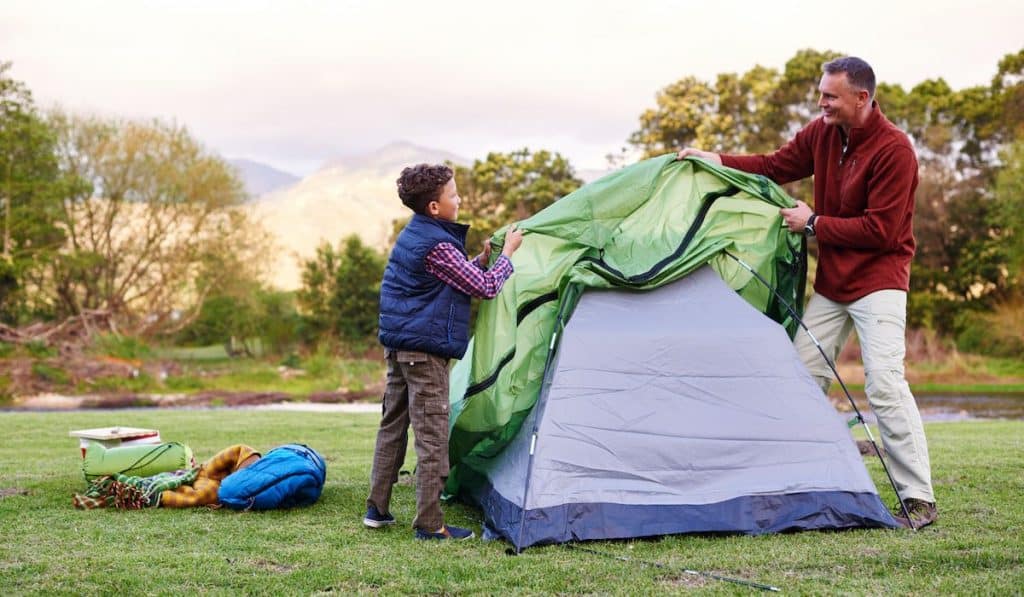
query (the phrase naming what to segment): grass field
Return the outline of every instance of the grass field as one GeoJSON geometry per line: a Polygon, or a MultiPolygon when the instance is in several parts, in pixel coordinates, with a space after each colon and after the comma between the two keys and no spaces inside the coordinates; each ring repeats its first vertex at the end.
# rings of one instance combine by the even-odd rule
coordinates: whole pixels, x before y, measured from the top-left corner
{"type": "MultiPolygon", "coordinates": [[[[733,594],[751,589],[682,573],[688,568],[775,585],[787,592],[877,594],[1018,594],[1024,586],[1024,422],[965,422],[928,425],[940,523],[919,532],[881,530],[722,537],[673,536],[654,540],[587,543],[586,548],[626,558],[628,562],[558,546],[527,549],[518,558],[505,555],[506,543],[475,541],[452,544],[414,542],[409,524],[414,513],[414,486],[402,481],[396,489],[393,510],[400,524],[385,530],[367,530],[361,524],[377,417],[372,415],[228,410],[150,410],[53,413],[0,413],[0,588],[2,594],[214,593],[219,594],[430,593],[562,593],[635,594],[685,592],[693,588],[733,594]],[[238,441],[263,450],[292,440],[312,445],[328,459],[328,481],[320,502],[303,510],[241,513],[208,510],[78,511],[71,507],[71,493],[84,489],[76,440],[67,436],[68,430],[116,424],[159,428],[164,439],[189,443],[200,460],[238,441]],[[658,562],[668,568],[642,565],[639,561],[658,562]]],[[[480,529],[479,512],[463,505],[446,506],[448,522],[480,529]]],[[[876,460],[866,462],[887,503],[892,499],[876,460]]]]}

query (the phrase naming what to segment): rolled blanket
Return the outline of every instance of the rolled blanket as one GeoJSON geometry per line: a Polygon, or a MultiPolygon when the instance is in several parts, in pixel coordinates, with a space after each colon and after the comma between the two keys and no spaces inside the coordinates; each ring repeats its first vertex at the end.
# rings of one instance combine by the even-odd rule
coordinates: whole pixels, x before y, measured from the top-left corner
{"type": "Polygon", "coordinates": [[[73,505],[79,509],[92,509],[106,507],[114,507],[120,509],[139,509],[158,506],[162,492],[193,483],[199,474],[199,468],[160,473],[149,477],[141,477],[119,474],[104,476],[94,480],[83,494],[74,494],[73,505]]]}
{"type": "Polygon", "coordinates": [[[259,458],[261,454],[247,445],[237,444],[226,448],[204,463],[200,467],[198,476],[193,483],[166,490],[161,494],[160,506],[167,508],[180,508],[200,506],[213,506],[218,504],[218,492],[223,479],[235,472],[245,465],[250,458],[259,458]]]}

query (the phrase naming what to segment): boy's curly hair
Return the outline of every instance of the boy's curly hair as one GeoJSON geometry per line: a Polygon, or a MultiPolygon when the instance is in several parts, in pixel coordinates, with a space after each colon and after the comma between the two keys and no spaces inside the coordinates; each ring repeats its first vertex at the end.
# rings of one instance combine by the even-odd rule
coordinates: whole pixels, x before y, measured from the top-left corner
{"type": "Polygon", "coordinates": [[[396,182],[399,196],[404,204],[415,212],[421,214],[425,214],[427,206],[431,201],[437,200],[443,188],[454,175],[453,170],[445,164],[431,165],[426,163],[404,168],[396,182]]]}

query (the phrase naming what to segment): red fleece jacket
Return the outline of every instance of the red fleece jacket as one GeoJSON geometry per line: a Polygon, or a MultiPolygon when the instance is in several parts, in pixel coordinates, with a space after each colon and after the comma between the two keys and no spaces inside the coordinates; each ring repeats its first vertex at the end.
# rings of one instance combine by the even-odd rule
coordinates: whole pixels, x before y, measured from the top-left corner
{"type": "Polygon", "coordinates": [[[909,290],[910,265],[916,245],[912,230],[914,195],[918,182],[918,163],[908,136],[887,120],[875,102],[871,115],[863,127],[851,129],[845,154],[843,133],[839,126],[828,125],[819,117],[800,130],[793,139],[774,153],[765,155],[721,155],[723,164],[744,171],[763,175],[780,184],[814,175],[814,194],[815,228],[819,251],[815,287],[816,292],[837,302],[851,302],[877,290],[890,289],[909,290]]]}

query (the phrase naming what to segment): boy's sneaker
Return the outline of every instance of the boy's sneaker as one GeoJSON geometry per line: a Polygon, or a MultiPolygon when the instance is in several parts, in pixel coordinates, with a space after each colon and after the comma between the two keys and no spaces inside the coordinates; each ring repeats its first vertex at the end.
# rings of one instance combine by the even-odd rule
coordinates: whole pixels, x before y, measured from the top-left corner
{"type": "Polygon", "coordinates": [[[938,516],[936,504],[915,498],[908,498],[905,502],[907,511],[911,520],[909,520],[898,503],[894,509],[896,521],[902,528],[911,528],[920,529],[935,522],[938,516]]]}
{"type": "Polygon", "coordinates": [[[364,525],[371,528],[379,528],[395,524],[395,519],[392,515],[380,513],[375,506],[369,506],[363,521],[364,525]]]}
{"type": "Polygon", "coordinates": [[[430,532],[417,528],[415,531],[415,538],[419,540],[465,540],[475,538],[475,534],[472,530],[453,526],[445,526],[438,532],[430,532]]]}

